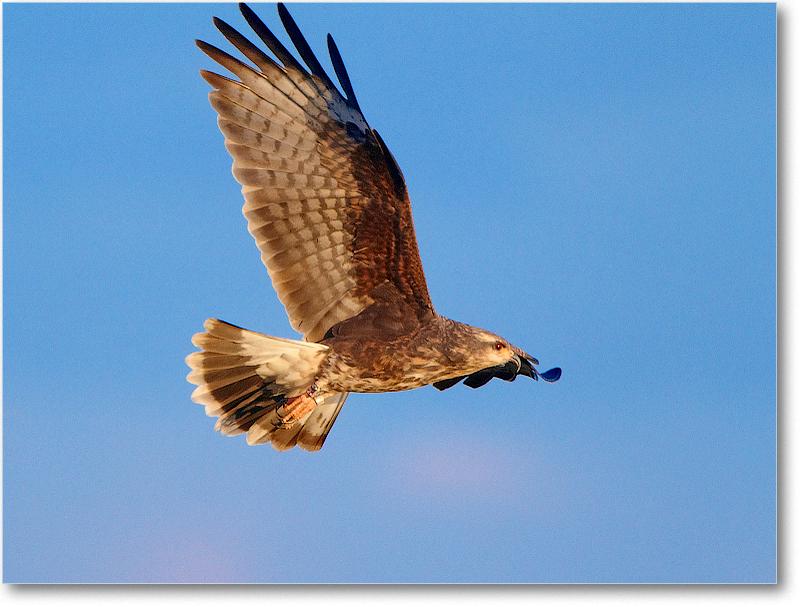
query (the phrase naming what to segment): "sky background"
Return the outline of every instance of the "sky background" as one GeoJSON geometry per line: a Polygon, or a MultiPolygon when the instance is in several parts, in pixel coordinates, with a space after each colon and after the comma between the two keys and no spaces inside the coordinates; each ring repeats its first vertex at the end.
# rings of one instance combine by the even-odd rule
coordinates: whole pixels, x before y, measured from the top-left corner
{"type": "MultiPolygon", "coordinates": [[[[196,37],[235,53],[210,21],[215,15],[250,35],[234,4],[138,5],[5,4],[3,10],[3,572],[4,582],[773,582],[776,577],[776,5],[295,5],[289,9],[330,74],[324,35],[333,33],[368,123],[380,132],[405,174],[431,297],[440,314],[497,332],[540,359],[542,368],[563,367],[559,383],[493,381],[477,391],[466,387],[350,397],[320,453],[282,452],[219,435],[200,405],[192,403],[184,358],[207,316],[270,334],[295,338],[240,211],[243,202],[199,70],[218,67],[193,45],[196,37]]],[[[253,5],[264,21],[288,45],[273,5],[253,5]]]]}

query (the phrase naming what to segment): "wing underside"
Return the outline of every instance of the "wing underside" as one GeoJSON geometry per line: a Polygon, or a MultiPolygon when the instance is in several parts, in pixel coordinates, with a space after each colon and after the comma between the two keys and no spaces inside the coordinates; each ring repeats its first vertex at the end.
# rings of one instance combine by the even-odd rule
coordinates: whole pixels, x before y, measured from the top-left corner
{"type": "Polygon", "coordinates": [[[200,73],[214,89],[209,96],[233,162],[233,175],[241,185],[245,201],[243,212],[277,292],[293,326],[309,341],[320,341],[330,327],[361,312],[373,302],[371,291],[389,281],[417,308],[433,310],[424,277],[413,227],[410,204],[401,171],[380,137],[365,123],[337,48],[329,36],[329,45],[333,66],[347,97],[342,95],[324,71],[284,6],[279,5],[279,15],[292,41],[308,69],[303,67],[249,8],[241,4],[241,10],[250,26],[276,58],[277,62],[225,22],[215,19],[218,29],[251,62],[251,66],[200,40],[197,46],[239,80],[204,71],[200,73]]]}

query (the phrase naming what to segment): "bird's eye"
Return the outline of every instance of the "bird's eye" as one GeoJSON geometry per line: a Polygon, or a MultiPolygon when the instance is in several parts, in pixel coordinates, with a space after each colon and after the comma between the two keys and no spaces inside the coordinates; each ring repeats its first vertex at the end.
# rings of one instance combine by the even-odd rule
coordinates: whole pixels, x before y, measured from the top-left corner
{"type": "Polygon", "coordinates": [[[503,350],[502,349],[506,346],[504,344],[500,342],[496,342],[494,345],[494,349],[497,351],[503,350]]]}

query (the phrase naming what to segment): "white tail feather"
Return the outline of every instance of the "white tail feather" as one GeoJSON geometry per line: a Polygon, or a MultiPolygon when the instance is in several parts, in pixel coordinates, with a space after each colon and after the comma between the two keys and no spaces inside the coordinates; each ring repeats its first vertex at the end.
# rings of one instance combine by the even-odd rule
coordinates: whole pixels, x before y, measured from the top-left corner
{"type": "Polygon", "coordinates": [[[271,443],[275,449],[282,451],[298,445],[304,450],[315,451],[320,449],[348,394],[334,393],[316,395],[318,406],[289,428],[283,427],[276,409],[284,404],[287,399],[303,394],[314,382],[320,364],[327,354],[328,347],[320,344],[269,336],[243,329],[216,319],[208,319],[204,324],[206,332],[193,335],[192,343],[202,350],[186,356],[186,363],[192,370],[187,377],[188,381],[198,386],[192,394],[192,400],[205,406],[207,415],[218,417],[215,429],[228,436],[246,432],[248,444],[271,443]]]}

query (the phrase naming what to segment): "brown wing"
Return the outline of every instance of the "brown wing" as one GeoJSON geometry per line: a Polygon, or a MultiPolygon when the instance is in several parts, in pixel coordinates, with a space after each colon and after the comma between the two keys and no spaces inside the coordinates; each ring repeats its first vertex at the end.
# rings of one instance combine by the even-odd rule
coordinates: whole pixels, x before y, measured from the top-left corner
{"type": "Polygon", "coordinates": [[[332,326],[355,315],[374,302],[373,291],[388,282],[396,288],[420,316],[434,314],[418,252],[409,199],[402,173],[378,134],[368,126],[358,106],[340,56],[330,35],[328,41],[332,62],[346,97],[341,94],[325,73],[286,9],[278,4],[281,20],[310,73],[300,64],[246,5],[239,5],[247,21],[282,64],[278,64],[226,23],[215,19],[218,30],[256,66],[257,70],[208,44],[198,41],[198,46],[214,60],[240,78],[239,82],[204,70],[201,75],[215,89],[209,96],[233,162],[233,176],[241,183],[245,202],[243,213],[293,327],[311,341],[319,341],[332,326]]]}

